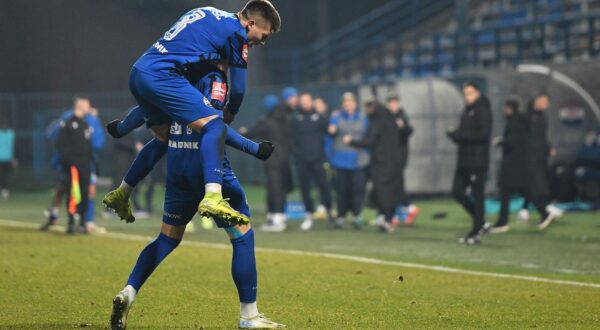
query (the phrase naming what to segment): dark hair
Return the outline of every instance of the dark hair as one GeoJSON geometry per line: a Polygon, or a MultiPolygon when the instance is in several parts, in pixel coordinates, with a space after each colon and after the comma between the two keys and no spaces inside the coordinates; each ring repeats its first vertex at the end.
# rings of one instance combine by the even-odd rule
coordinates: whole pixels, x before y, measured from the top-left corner
{"type": "Polygon", "coordinates": [[[260,18],[271,24],[271,29],[273,33],[279,32],[281,28],[281,20],[280,16],[278,12],[271,2],[267,0],[249,0],[246,4],[240,13],[245,19],[255,19],[260,18]]]}
{"type": "Polygon", "coordinates": [[[399,95],[393,92],[387,94],[386,102],[395,101],[400,101],[400,99],[399,95]]]}
{"type": "Polygon", "coordinates": [[[505,106],[511,108],[515,114],[519,112],[519,103],[517,100],[513,99],[509,99],[505,101],[505,106]]]}
{"type": "Polygon", "coordinates": [[[87,95],[78,93],[73,96],[73,102],[76,102],[80,100],[85,100],[90,101],[90,99],[87,95]]]}
{"type": "Polygon", "coordinates": [[[469,87],[471,87],[478,91],[480,91],[480,89],[477,83],[473,82],[474,81],[470,81],[463,84],[463,89],[469,87]]]}

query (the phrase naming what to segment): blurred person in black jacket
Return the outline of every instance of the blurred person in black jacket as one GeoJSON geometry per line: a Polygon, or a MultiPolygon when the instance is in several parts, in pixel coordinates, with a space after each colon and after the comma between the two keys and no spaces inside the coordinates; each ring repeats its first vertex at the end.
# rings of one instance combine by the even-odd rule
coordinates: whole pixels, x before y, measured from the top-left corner
{"type": "Polygon", "coordinates": [[[66,190],[69,196],[66,200],[66,204],[69,220],[67,232],[71,234],[75,232],[75,225],[77,221],[81,232],[86,232],[85,219],[85,215],[87,211],[89,195],[89,187],[91,171],[91,165],[94,161],[93,151],[91,141],[92,130],[85,120],[87,114],[86,109],[91,109],[91,106],[79,106],[78,103],[85,102],[89,103],[89,99],[85,97],[76,97],[75,105],[72,117],[60,122],[60,128],[56,142],[56,150],[58,152],[65,178],[66,190]]]}
{"type": "Polygon", "coordinates": [[[385,232],[392,232],[394,229],[392,222],[397,207],[401,201],[402,195],[402,179],[398,172],[404,161],[400,152],[401,147],[400,140],[401,130],[397,125],[395,116],[384,106],[374,101],[369,101],[366,105],[366,109],[369,120],[369,124],[367,132],[364,138],[360,140],[354,138],[350,135],[344,136],[344,143],[361,148],[369,148],[371,151],[371,163],[370,170],[371,179],[373,183],[373,197],[379,213],[384,216],[384,221],[379,223],[380,229],[385,232]]]}
{"type": "Polygon", "coordinates": [[[413,127],[411,125],[407,114],[401,103],[400,97],[394,93],[390,93],[387,98],[387,107],[396,120],[396,123],[399,129],[399,137],[400,147],[399,151],[402,161],[401,166],[399,169],[399,173],[401,181],[400,185],[401,189],[400,193],[401,197],[400,202],[407,210],[408,215],[405,220],[404,224],[412,224],[412,223],[420,211],[420,209],[409,200],[406,194],[405,183],[405,175],[404,175],[409,158],[409,141],[414,131],[413,127]]]}
{"type": "Polygon", "coordinates": [[[528,119],[530,135],[528,146],[528,156],[526,164],[528,170],[529,184],[529,200],[535,207],[541,216],[541,220],[538,225],[538,229],[542,230],[548,227],[551,223],[562,215],[562,211],[550,203],[551,199],[550,177],[548,160],[549,162],[549,157],[556,155],[556,151],[552,148],[548,139],[548,119],[546,113],[550,107],[550,99],[548,95],[544,93],[539,93],[531,103],[528,115],[528,119]]]}
{"type": "Polygon", "coordinates": [[[500,190],[500,199],[501,205],[499,217],[496,223],[490,229],[490,233],[503,233],[509,230],[508,222],[509,216],[509,203],[512,195],[518,194],[524,197],[528,195],[527,189],[528,185],[528,173],[526,163],[528,152],[529,128],[526,116],[519,112],[519,103],[515,100],[510,99],[505,102],[504,109],[506,124],[504,129],[503,136],[495,139],[494,143],[502,148],[502,159],[500,165],[500,173],[498,181],[498,186],[500,190]]]}
{"type": "Polygon", "coordinates": [[[290,113],[297,103],[297,95],[295,93],[285,93],[286,89],[282,95],[286,97],[285,102],[280,105],[277,96],[273,95],[267,95],[264,100],[265,115],[261,118],[249,129],[242,127],[239,132],[250,138],[262,138],[272,142],[275,149],[270,158],[263,163],[266,176],[266,181],[267,221],[260,229],[264,231],[279,232],[286,230],[286,221],[285,208],[287,194],[293,189],[292,178],[290,164],[290,158],[292,146],[289,122],[289,117],[290,113]]]}
{"type": "Polygon", "coordinates": [[[473,222],[472,230],[465,236],[459,239],[459,243],[471,245],[478,243],[483,232],[485,221],[484,217],[485,213],[484,205],[485,199],[485,183],[490,161],[490,146],[492,130],[492,114],[489,101],[486,96],[482,95],[477,84],[470,82],[463,85],[463,95],[466,106],[461,116],[458,128],[448,131],[448,137],[458,145],[458,152],[457,165],[452,188],[452,195],[465,209],[471,215],[473,222]]]}
{"type": "Polygon", "coordinates": [[[320,201],[325,208],[328,215],[329,223],[333,225],[333,218],[331,214],[332,205],[331,188],[326,174],[325,167],[326,158],[325,156],[324,141],[328,126],[328,118],[324,115],[317,112],[314,107],[312,96],[308,93],[304,93],[300,95],[300,105],[299,109],[292,117],[291,122],[291,126],[293,145],[293,151],[298,178],[306,213],[305,219],[301,225],[301,230],[310,230],[313,226],[313,222],[312,215],[315,211],[315,206],[311,194],[312,183],[316,185],[319,191],[320,201]]]}

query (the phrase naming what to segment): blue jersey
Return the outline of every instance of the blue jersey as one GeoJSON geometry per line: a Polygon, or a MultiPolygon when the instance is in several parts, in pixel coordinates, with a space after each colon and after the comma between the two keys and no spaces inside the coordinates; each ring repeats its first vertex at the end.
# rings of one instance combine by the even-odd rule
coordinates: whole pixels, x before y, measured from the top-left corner
{"type": "Polygon", "coordinates": [[[204,7],[191,10],[180,18],[167,32],[142,55],[134,65],[136,69],[152,74],[179,72],[193,82],[197,76],[195,72],[208,62],[227,60],[229,67],[231,79],[231,90],[228,108],[233,113],[237,113],[242,101],[246,86],[246,71],[248,55],[248,43],[246,31],[235,14],[219,10],[212,7],[204,7]]]}
{"type": "MultiPolygon", "coordinates": [[[[173,122],[170,129],[169,148],[167,159],[167,165],[168,171],[188,176],[197,176],[202,166],[202,154],[199,149],[199,142],[201,138],[201,134],[197,133],[191,129],[173,122]]],[[[214,70],[200,79],[196,86],[206,97],[213,107],[220,110],[224,108],[226,102],[227,88],[226,77],[224,73],[218,70],[214,70]]]]}

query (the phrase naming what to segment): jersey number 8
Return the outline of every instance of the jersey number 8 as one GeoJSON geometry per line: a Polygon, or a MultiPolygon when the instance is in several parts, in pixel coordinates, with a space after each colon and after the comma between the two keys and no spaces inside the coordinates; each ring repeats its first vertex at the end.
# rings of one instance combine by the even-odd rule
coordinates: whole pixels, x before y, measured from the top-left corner
{"type": "Polygon", "coordinates": [[[164,40],[169,41],[175,38],[187,25],[192,23],[205,17],[207,15],[200,9],[194,9],[183,16],[167,31],[163,37],[164,40]]]}

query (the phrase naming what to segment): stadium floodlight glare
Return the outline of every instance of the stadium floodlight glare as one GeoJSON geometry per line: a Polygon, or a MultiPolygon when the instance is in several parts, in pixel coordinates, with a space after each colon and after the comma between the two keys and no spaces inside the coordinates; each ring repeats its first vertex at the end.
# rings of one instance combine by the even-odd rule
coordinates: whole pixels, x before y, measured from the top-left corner
{"type": "Polygon", "coordinates": [[[597,119],[600,120],[600,108],[592,96],[579,84],[574,80],[568,76],[547,66],[535,64],[522,64],[517,66],[516,71],[524,73],[531,73],[545,75],[550,77],[563,85],[570,88],[576,93],[583,98],[593,112],[597,119]]]}

